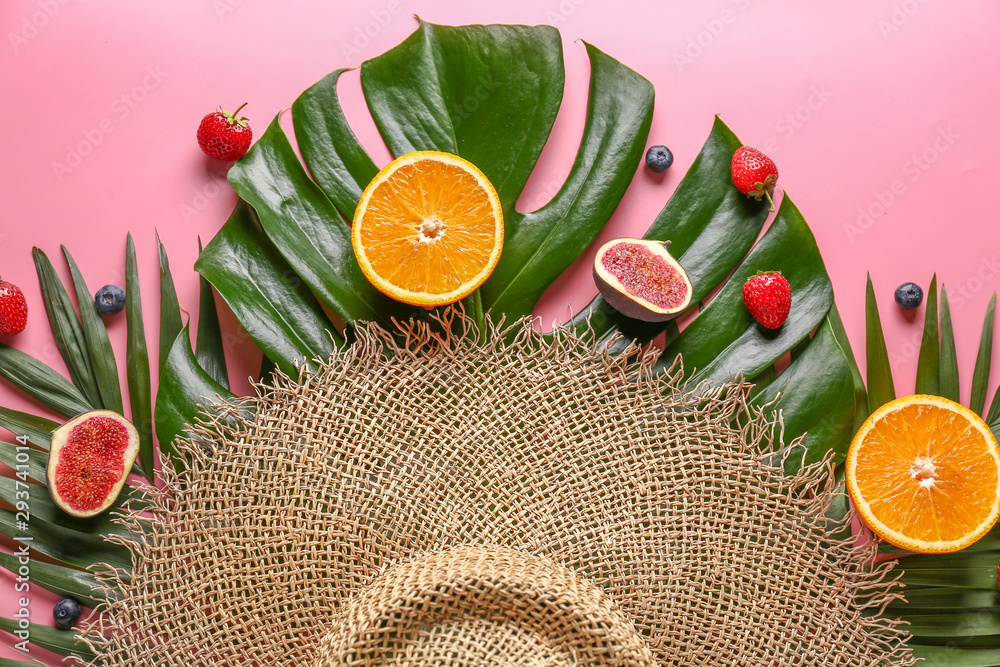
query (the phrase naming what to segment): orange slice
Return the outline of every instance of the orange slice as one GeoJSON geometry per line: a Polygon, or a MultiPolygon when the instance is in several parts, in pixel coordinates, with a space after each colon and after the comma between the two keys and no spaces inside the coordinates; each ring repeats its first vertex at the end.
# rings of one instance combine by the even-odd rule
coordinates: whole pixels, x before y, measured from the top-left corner
{"type": "Polygon", "coordinates": [[[472,163],[452,154],[430,151],[418,151],[401,156],[380,171],[363,192],[352,222],[352,245],[361,269],[376,288],[393,298],[411,304],[430,307],[452,303],[470,294],[488,278],[498,262],[503,244],[503,213],[497,193],[485,175],[472,163]]]}
{"type": "Polygon", "coordinates": [[[867,419],[852,441],[846,461],[846,478],[850,496],[862,520],[878,536],[899,547],[923,553],[940,553],[956,551],[974,543],[991,529],[1000,515],[1000,448],[988,425],[972,411],[951,400],[929,395],[913,395],[897,399],[882,406],[867,419]]]}

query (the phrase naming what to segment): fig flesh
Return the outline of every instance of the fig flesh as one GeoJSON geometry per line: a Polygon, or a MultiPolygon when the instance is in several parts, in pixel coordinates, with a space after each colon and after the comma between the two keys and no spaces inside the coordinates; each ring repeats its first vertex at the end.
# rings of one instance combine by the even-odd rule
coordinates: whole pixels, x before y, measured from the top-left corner
{"type": "Polygon", "coordinates": [[[668,250],[669,242],[628,238],[620,238],[608,242],[599,249],[594,264],[594,277],[601,294],[610,305],[628,317],[650,322],[668,321],[679,315],[689,306],[693,289],[685,271],[668,250]]]}
{"type": "Polygon", "coordinates": [[[139,435],[133,425],[121,415],[109,410],[95,410],[78,415],[53,430],[47,468],[47,484],[53,501],[68,514],[81,518],[92,517],[108,509],[116,500],[135,461],[139,447],[139,435]]]}

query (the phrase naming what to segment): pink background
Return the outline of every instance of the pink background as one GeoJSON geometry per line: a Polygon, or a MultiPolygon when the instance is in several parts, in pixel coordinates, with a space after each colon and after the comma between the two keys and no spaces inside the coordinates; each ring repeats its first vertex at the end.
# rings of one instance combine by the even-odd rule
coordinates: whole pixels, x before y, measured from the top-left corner
{"type": "MultiPolygon", "coordinates": [[[[534,209],[554,193],[572,161],[584,122],[588,68],[582,37],[648,77],[658,93],[649,143],[670,146],[676,163],[663,177],[638,168],[630,191],[600,239],[643,233],[698,153],[718,113],[744,141],[769,153],[780,167],[779,185],[792,195],[817,236],[856,355],[863,368],[865,276],[872,272],[899,394],[912,392],[922,313],[906,319],[891,300],[895,286],[911,279],[926,288],[934,271],[950,291],[964,401],[968,398],[982,316],[999,282],[995,157],[1000,150],[1000,135],[993,128],[998,99],[1000,5],[973,1],[875,0],[817,4],[792,1],[718,0],[700,3],[577,0],[472,2],[416,0],[354,0],[350,2],[222,0],[183,3],[67,0],[5,0],[0,5],[0,126],[5,127],[0,175],[0,275],[24,288],[31,314],[26,332],[5,341],[64,371],[44,318],[30,247],[41,247],[66,277],[58,245],[68,245],[93,290],[106,283],[123,284],[125,233],[131,231],[137,244],[148,334],[158,331],[156,229],[168,249],[181,303],[196,319],[198,279],[192,268],[199,238],[208,241],[228,216],[235,198],[220,166],[200,154],[194,136],[200,118],[221,104],[230,110],[241,103],[258,133],[302,91],[334,68],[357,65],[402,41],[416,26],[413,14],[437,23],[550,23],[562,30],[567,71],[566,97],[554,132],[520,206],[534,209]]],[[[586,304],[595,292],[586,258],[551,289],[538,313],[549,323],[586,304]]],[[[349,119],[381,165],[389,158],[365,112],[356,71],[341,79],[349,119]]],[[[229,314],[224,314],[233,384],[241,392],[260,360],[229,314]]],[[[10,577],[0,573],[0,613],[9,617],[15,608],[10,577]]],[[[34,621],[50,623],[51,597],[33,591],[34,621]]],[[[124,316],[108,321],[118,360],[124,359],[124,316]]],[[[0,387],[0,404],[31,411],[34,407],[6,385],[0,387]]]]}

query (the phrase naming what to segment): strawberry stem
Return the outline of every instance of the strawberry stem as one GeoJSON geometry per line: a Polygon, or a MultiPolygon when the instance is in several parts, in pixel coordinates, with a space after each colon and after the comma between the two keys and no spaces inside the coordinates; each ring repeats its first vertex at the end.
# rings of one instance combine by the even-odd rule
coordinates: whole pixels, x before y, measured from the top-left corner
{"type": "Polygon", "coordinates": [[[239,106],[232,114],[233,117],[236,117],[242,109],[243,108],[247,105],[247,102],[245,102],[239,106]]]}
{"type": "Polygon", "coordinates": [[[770,205],[769,211],[774,213],[775,209],[774,203],[769,190],[765,190],[764,195],[767,199],[770,205]]]}

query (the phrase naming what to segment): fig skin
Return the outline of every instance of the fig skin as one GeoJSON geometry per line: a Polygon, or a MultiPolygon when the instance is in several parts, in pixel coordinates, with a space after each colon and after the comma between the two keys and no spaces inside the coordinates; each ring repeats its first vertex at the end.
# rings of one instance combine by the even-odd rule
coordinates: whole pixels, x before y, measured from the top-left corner
{"type": "Polygon", "coordinates": [[[662,322],[674,319],[686,310],[690,303],[693,287],[683,268],[677,260],[670,255],[668,248],[670,241],[662,241],[628,238],[619,238],[608,242],[599,249],[594,262],[593,273],[596,284],[601,294],[610,305],[627,317],[648,322],[662,322]],[[673,268],[686,286],[686,294],[680,302],[669,308],[663,308],[637,295],[629,293],[606,267],[601,263],[605,254],[618,244],[629,244],[640,245],[662,259],[673,268]]]}
{"type": "Polygon", "coordinates": [[[52,433],[47,469],[46,480],[50,495],[55,504],[66,513],[77,518],[87,518],[95,516],[103,512],[113,505],[121,491],[128,475],[131,471],[139,451],[139,434],[129,420],[114,411],[106,410],[92,410],[78,415],[59,426],[52,433]],[[108,492],[100,505],[88,510],[78,510],[71,506],[68,501],[60,496],[57,484],[57,471],[60,455],[73,428],[82,422],[94,417],[105,417],[112,418],[124,427],[128,434],[128,441],[122,454],[123,464],[122,473],[108,492]]]}

